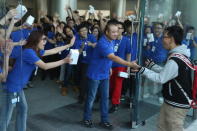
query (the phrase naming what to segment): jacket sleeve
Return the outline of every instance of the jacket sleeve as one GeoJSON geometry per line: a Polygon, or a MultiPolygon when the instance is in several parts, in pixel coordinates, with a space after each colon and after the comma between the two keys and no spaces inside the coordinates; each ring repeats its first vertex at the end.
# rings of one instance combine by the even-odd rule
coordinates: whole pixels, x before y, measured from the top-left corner
{"type": "Polygon", "coordinates": [[[172,79],[173,79],[178,76],[178,64],[173,60],[168,60],[166,64],[160,72],[156,72],[147,68],[143,67],[142,68],[139,73],[140,73],[147,78],[155,82],[163,84],[172,79]]]}
{"type": "Polygon", "coordinates": [[[163,67],[160,66],[156,64],[152,66],[151,70],[152,70],[158,73],[162,71],[163,67]]]}

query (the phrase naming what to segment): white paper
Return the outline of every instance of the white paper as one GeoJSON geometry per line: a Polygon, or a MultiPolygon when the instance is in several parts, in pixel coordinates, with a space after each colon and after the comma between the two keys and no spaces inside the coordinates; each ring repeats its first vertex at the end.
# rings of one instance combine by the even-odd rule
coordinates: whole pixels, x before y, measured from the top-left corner
{"type": "Polygon", "coordinates": [[[135,15],[132,15],[128,16],[128,19],[131,20],[131,21],[136,19],[136,16],[135,15]]]}
{"type": "Polygon", "coordinates": [[[91,5],[89,5],[89,13],[92,13],[92,15],[95,11],[94,7],[91,5]]]}
{"type": "Polygon", "coordinates": [[[17,19],[21,19],[27,12],[27,8],[23,5],[19,4],[16,9],[17,11],[17,15],[13,18],[17,19]]]}
{"type": "Polygon", "coordinates": [[[34,17],[30,15],[29,17],[28,15],[28,19],[27,17],[25,24],[29,26],[31,26],[34,22],[35,18],[34,17]]]}
{"type": "Polygon", "coordinates": [[[148,40],[146,39],[144,39],[144,41],[143,46],[147,46],[147,44],[148,40]]]}
{"type": "Polygon", "coordinates": [[[177,17],[179,17],[181,15],[181,11],[177,11],[175,15],[177,17]]]}
{"type": "Polygon", "coordinates": [[[152,48],[152,52],[155,52],[156,48],[154,45],[152,48]]]}
{"type": "Polygon", "coordinates": [[[18,99],[16,98],[14,98],[11,100],[12,104],[13,104],[17,103],[18,99]]]}
{"type": "Polygon", "coordinates": [[[76,65],[78,61],[79,55],[79,50],[77,49],[71,49],[70,52],[70,59],[72,59],[72,61],[68,64],[75,65],[76,65]]]}
{"type": "Polygon", "coordinates": [[[129,78],[129,74],[126,72],[119,72],[118,76],[124,78],[129,78]]]}
{"type": "Polygon", "coordinates": [[[154,42],[154,37],[153,33],[149,33],[148,35],[147,33],[148,42],[154,42]]]}
{"type": "Polygon", "coordinates": [[[190,40],[192,36],[192,33],[187,33],[186,38],[188,40],[190,40]]]}
{"type": "Polygon", "coordinates": [[[158,16],[158,18],[163,18],[164,16],[161,12],[158,16]]]}

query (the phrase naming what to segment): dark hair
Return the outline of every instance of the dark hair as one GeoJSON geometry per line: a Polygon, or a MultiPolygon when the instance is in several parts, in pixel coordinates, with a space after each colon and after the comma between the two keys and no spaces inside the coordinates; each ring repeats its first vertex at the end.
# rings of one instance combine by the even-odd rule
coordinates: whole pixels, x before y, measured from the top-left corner
{"type": "Polygon", "coordinates": [[[148,25],[144,25],[144,32],[145,34],[145,30],[149,28],[150,28],[150,29],[152,33],[152,27],[148,25]]]}
{"type": "Polygon", "coordinates": [[[50,20],[48,21],[53,21],[53,17],[50,15],[46,15],[46,17],[50,20]]]}
{"type": "Polygon", "coordinates": [[[95,26],[94,25],[91,29],[91,31],[92,33],[94,29],[97,29],[98,31],[98,40],[101,36],[101,31],[99,27],[95,26]]]}
{"type": "MultiPolygon", "coordinates": [[[[72,21],[75,22],[73,18],[72,20],[70,17],[68,17],[67,22],[72,21]]],[[[68,24],[69,23],[67,23],[67,24],[68,24]]]]}
{"type": "Polygon", "coordinates": [[[77,10],[72,11],[77,14],[79,14],[79,11],[77,10]]]}
{"type": "Polygon", "coordinates": [[[67,37],[66,30],[68,28],[73,31],[71,27],[67,25],[65,25],[63,29],[63,32],[67,37]]]}
{"type": "Polygon", "coordinates": [[[38,47],[39,41],[40,43],[42,36],[45,34],[41,31],[32,31],[27,40],[27,42],[23,47],[23,49],[27,48],[31,48],[35,51],[36,51],[37,54],[39,54],[39,51],[37,47],[38,47]]]}
{"type": "Polygon", "coordinates": [[[66,23],[64,21],[60,21],[60,24],[64,24],[65,27],[66,25],[66,23]]]}
{"type": "Polygon", "coordinates": [[[5,29],[3,28],[4,26],[0,24],[0,29],[5,29]]]}
{"type": "Polygon", "coordinates": [[[154,27],[154,29],[156,25],[161,25],[163,29],[164,25],[164,24],[160,22],[153,22],[154,27]]]}
{"type": "Polygon", "coordinates": [[[196,29],[192,26],[188,26],[190,27],[187,27],[186,32],[188,32],[190,30],[194,30],[196,29]]]}
{"type": "Polygon", "coordinates": [[[179,26],[178,26],[174,25],[176,26],[171,26],[166,28],[164,31],[164,33],[167,33],[167,35],[174,38],[176,45],[181,45],[181,43],[183,39],[184,33],[183,29],[179,26]]]}
{"type": "Polygon", "coordinates": [[[69,44],[72,38],[73,37],[71,37],[66,34],[66,30],[67,28],[70,29],[73,33],[74,36],[74,33],[71,27],[70,27],[66,25],[63,30],[63,31],[66,36],[66,38],[64,40],[66,44],[69,44]]]}
{"type": "Polygon", "coordinates": [[[77,28],[77,32],[81,31],[80,30],[80,29],[85,28],[88,30],[88,23],[84,22],[80,24],[77,28]]]}
{"type": "Polygon", "coordinates": [[[131,26],[132,26],[132,22],[129,20],[125,20],[124,22],[125,28],[127,28],[131,26]]]}
{"type": "Polygon", "coordinates": [[[119,20],[117,24],[122,25],[122,26],[124,30],[125,33],[125,25],[122,21],[121,23],[119,20]]]}
{"type": "Polygon", "coordinates": [[[119,22],[115,19],[112,19],[108,21],[106,26],[104,30],[104,34],[105,33],[110,30],[110,26],[115,25],[115,27],[118,23],[119,22]]]}
{"type": "Polygon", "coordinates": [[[69,16],[68,16],[66,17],[66,21],[68,21],[72,18],[69,16]]]}
{"type": "Polygon", "coordinates": [[[85,16],[80,16],[80,18],[84,18],[85,20],[85,16]]]}
{"type": "Polygon", "coordinates": [[[55,35],[55,38],[60,37],[62,37],[61,33],[57,32],[55,35]]]}

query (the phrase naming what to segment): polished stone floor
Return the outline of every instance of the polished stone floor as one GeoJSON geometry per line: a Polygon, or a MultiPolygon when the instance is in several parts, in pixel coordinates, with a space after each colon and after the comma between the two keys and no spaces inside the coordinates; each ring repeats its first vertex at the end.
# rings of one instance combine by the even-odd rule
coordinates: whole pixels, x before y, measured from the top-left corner
{"type": "MultiPolygon", "coordinates": [[[[27,131],[97,131],[104,130],[99,126],[100,116],[98,103],[96,103],[93,110],[93,114],[94,128],[87,128],[83,126],[81,122],[83,113],[83,105],[77,104],[76,97],[77,99],[77,94],[70,88],[67,96],[60,96],[60,89],[58,85],[55,81],[49,80],[41,81],[40,78],[36,78],[33,83],[35,87],[26,89],[25,92],[28,103],[29,110],[28,115],[27,127],[27,131]]],[[[125,106],[121,106],[118,112],[114,113],[115,114],[110,114],[110,119],[114,126],[114,131],[130,131],[128,130],[137,131],[156,131],[156,125],[158,113],[149,118],[144,126],[139,126],[135,129],[131,129],[130,118],[131,114],[130,109],[125,106]]],[[[146,103],[142,103],[141,109],[141,113],[140,117],[144,117],[148,116],[146,112],[151,112],[152,110],[153,115],[159,109],[146,103]]],[[[14,131],[14,125],[15,121],[14,119],[15,115],[14,113],[12,121],[9,127],[9,131],[14,131]]],[[[192,117],[188,116],[186,122],[185,127],[189,126],[191,122],[191,118],[192,117]]],[[[187,131],[192,131],[191,129],[187,131]]]]}

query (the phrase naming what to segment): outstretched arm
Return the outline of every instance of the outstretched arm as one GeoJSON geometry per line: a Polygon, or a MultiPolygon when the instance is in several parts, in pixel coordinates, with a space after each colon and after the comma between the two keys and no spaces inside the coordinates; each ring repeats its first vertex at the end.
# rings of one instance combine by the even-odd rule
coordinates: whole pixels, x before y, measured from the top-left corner
{"type": "Polygon", "coordinates": [[[3,68],[2,73],[0,73],[0,81],[3,82],[1,81],[5,82],[7,78],[9,67],[9,57],[12,51],[13,47],[12,43],[7,43],[6,45],[3,45],[2,49],[1,47],[1,51],[4,55],[3,68]]]}
{"type": "Polygon", "coordinates": [[[0,21],[0,24],[3,25],[5,25],[8,20],[8,19],[12,18],[17,15],[17,13],[16,9],[14,9],[10,10],[0,21]]]}
{"type": "Polygon", "coordinates": [[[132,68],[137,71],[140,67],[141,66],[137,65],[135,61],[130,62],[126,61],[119,57],[114,55],[113,53],[112,53],[107,56],[107,57],[113,61],[118,63],[132,68]]]}
{"type": "Polygon", "coordinates": [[[72,37],[70,44],[64,46],[58,47],[55,48],[50,50],[46,50],[43,56],[49,56],[47,55],[57,54],[57,53],[69,48],[72,46],[73,46],[73,45],[75,41],[75,37],[73,35],[73,39],[72,37]]]}
{"type": "Polygon", "coordinates": [[[41,60],[37,61],[35,64],[42,69],[46,70],[57,67],[66,63],[69,63],[71,60],[68,55],[67,57],[61,60],[54,62],[52,62],[46,63],[41,60]]]}

